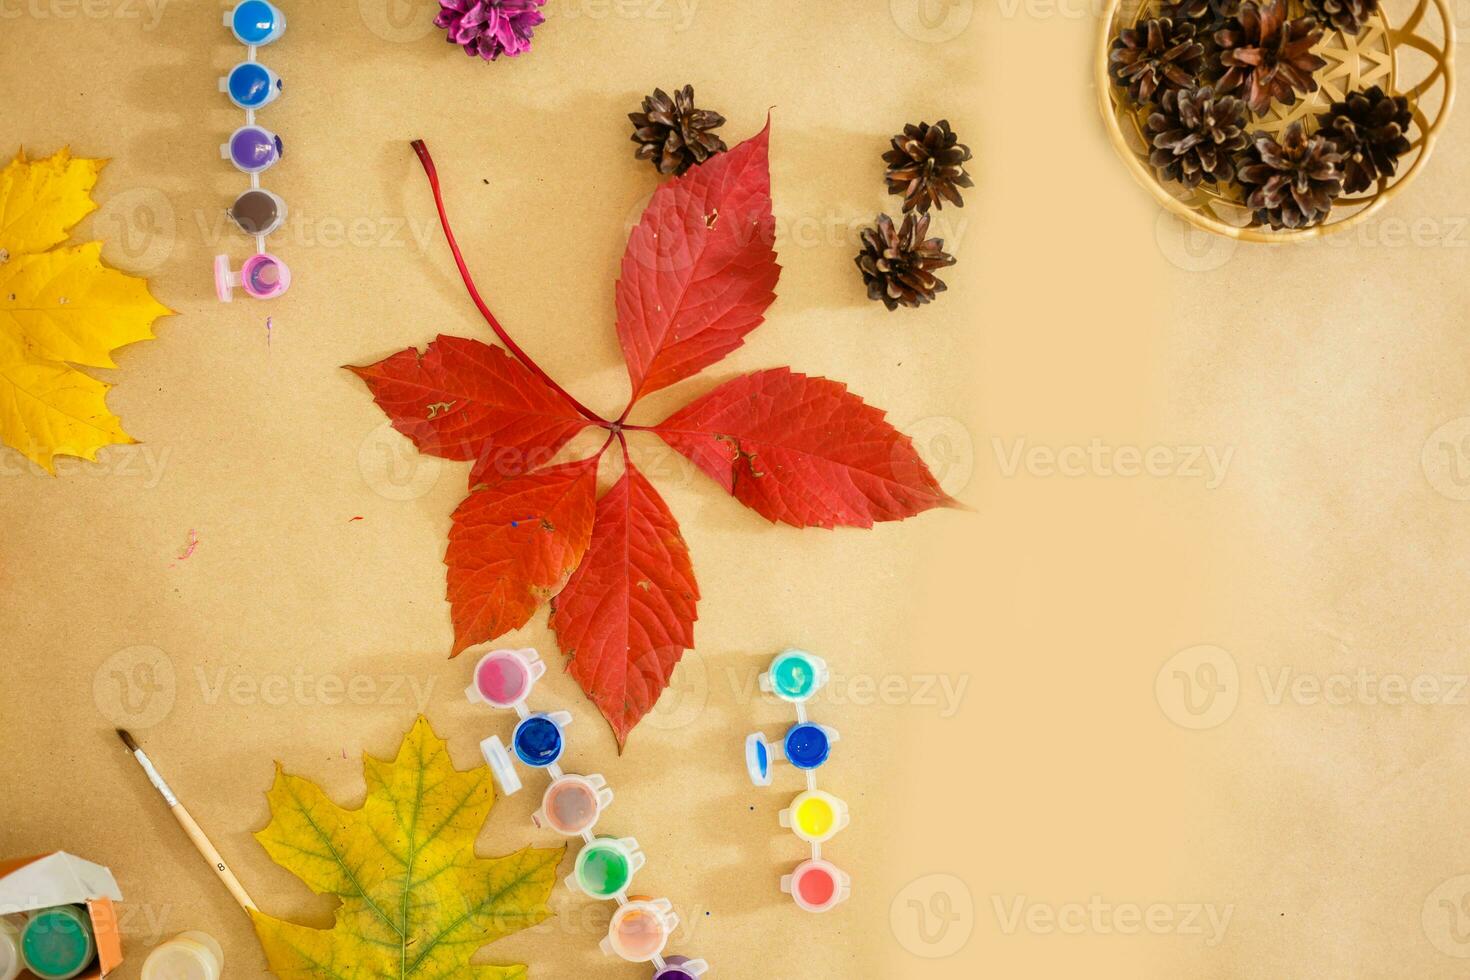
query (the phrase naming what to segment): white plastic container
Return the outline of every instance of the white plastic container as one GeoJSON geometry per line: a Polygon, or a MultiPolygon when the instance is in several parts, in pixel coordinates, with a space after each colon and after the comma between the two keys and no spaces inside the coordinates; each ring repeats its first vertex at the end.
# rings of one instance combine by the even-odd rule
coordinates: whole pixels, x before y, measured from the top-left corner
{"type": "Polygon", "coordinates": [[[819,790],[807,790],[796,797],[789,807],[779,812],[779,823],[784,828],[791,829],[798,838],[811,844],[820,844],[829,841],[850,824],[850,812],[847,804],[836,796],[819,790]]]}
{"type": "Polygon", "coordinates": [[[680,921],[668,899],[638,900],[621,906],[613,915],[607,936],[600,945],[605,954],[614,955],[628,962],[649,962],[661,956],[680,921]]]}
{"type": "Polygon", "coordinates": [[[0,980],[15,980],[22,968],[22,959],[20,945],[20,927],[7,917],[0,917],[0,980]]]}
{"type": "Polygon", "coordinates": [[[614,795],[602,774],[583,776],[575,774],[565,774],[550,783],[543,797],[542,807],[532,817],[537,827],[548,827],[564,836],[575,837],[591,832],[602,814],[613,802],[614,795]]]}
{"type": "Polygon", "coordinates": [[[201,932],[186,932],[159,945],[146,958],[141,971],[142,980],[221,980],[223,970],[224,956],[221,946],[212,936],[201,932]]]}

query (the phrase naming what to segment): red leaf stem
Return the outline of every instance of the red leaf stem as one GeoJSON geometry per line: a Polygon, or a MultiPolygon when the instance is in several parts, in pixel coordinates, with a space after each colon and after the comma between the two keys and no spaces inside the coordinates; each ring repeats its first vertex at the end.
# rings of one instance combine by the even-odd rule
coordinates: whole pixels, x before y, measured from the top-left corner
{"type": "Polygon", "coordinates": [[[425,142],[416,139],[411,145],[419,158],[430,183],[443,230],[464,284],[477,308],[497,336],[516,358],[585,417],[596,424],[609,428],[614,425],[584,405],[550,376],[513,340],[488,307],[478,290],[455,238],[446,210],[437,171],[425,142]]]}

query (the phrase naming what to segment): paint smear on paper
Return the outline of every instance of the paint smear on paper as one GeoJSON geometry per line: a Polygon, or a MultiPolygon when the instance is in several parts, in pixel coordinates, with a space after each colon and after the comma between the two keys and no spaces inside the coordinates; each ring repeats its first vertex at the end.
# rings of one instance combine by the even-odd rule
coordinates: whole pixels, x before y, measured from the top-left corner
{"type": "Polygon", "coordinates": [[[188,532],[184,548],[176,557],[176,561],[170,564],[170,567],[174,567],[180,562],[186,561],[192,557],[197,550],[200,543],[199,535],[196,530],[191,528],[188,532]]]}

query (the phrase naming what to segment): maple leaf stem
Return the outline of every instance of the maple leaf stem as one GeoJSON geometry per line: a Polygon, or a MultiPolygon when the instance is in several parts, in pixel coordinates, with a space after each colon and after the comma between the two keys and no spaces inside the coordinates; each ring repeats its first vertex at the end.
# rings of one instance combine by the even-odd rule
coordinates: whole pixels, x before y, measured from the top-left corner
{"type": "Polygon", "coordinates": [[[437,170],[424,140],[415,140],[411,144],[421,163],[431,186],[442,227],[459,272],[473,302],[496,335],[515,357],[548,386],[566,400],[573,408],[590,421],[600,426],[611,429],[615,425],[584,405],[559,384],[516,344],[488,307],[478,290],[455,238],[445,206],[437,170]]]}

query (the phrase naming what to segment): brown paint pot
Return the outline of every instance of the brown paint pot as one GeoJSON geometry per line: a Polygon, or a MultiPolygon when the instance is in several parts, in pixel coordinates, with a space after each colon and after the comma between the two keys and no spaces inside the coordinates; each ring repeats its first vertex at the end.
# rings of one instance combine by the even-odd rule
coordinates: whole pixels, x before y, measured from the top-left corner
{"type": "Polygon", "coordinates": [[[268,235],[279,229],[286,219],[287,209],[285,202],[273,192],[258,187],[243,192],[235,201],[229,211],[230,216],[245,233],[251,235],[268,235]]]}

